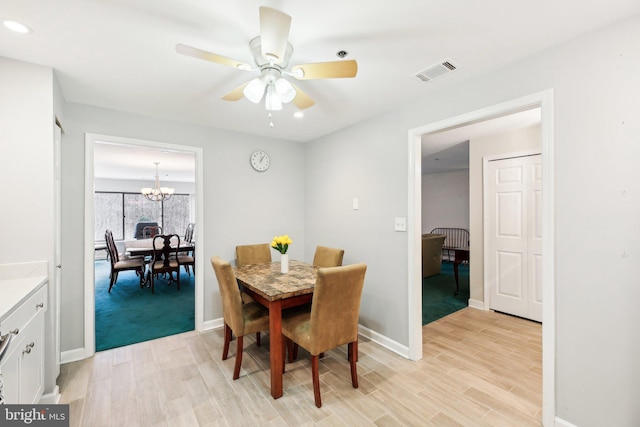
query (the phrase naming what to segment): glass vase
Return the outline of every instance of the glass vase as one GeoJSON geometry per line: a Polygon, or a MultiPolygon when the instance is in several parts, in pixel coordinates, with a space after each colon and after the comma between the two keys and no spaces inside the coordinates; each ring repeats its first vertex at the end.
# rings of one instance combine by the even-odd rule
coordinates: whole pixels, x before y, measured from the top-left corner
{"type": "Polygon", "coordinates": [[[286,274],[284,273],[288,273],[289,269],[289,258],[288,254],[281,254],[281,273],[286,274]]]}

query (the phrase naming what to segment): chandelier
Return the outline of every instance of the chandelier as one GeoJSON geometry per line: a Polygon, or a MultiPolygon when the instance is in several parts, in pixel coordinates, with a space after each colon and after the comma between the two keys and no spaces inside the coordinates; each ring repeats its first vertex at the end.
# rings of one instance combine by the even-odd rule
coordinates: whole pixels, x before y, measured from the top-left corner
{"type": "Polygon", "coordinates": [[[156,166],[155,184],[155,188],[146,187],[141,189],[141,193],[144,195],[147,200],[159,202],[160,201],[168,200],[174,193],[174,188],[164,187],[160,187],[160,183],[159,179],[158,168],[159,162],[153,162],[156,166]]]}

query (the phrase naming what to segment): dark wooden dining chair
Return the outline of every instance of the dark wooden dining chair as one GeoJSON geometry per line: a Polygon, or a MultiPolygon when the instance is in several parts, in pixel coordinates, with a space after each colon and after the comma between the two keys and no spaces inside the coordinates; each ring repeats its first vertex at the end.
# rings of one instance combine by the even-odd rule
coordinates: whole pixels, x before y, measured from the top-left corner
{"type": "Polygon", "coordinates": [[[282,349],[284,363],[285,357],[286,341],[291,340],[309,352],[311,356],[311,369],[315,403],[317,407],[321,407],[321,401],[319,377],[319,355],[344,344],[348,344],[348,357],[350,364],[352,386],[358,389],[358,383],[356,365],[358,358],[358,323],[360,304],[367,265],[363,264],[318,269],[316,282],[314,288],[310,312],[298,312],[282,318],[282,333],[284,337],[282,349]]]}
{"type": "Polygon", "coordinates": [[[180,246],[180,237],[176,234],[168,235],[156,235],[153,239],[153,255],[150,264],[150,280],[152,293],[155,293],[155,280],[159,274],[169,274],[169,286],[174,280],[177,284],[177,290],[180,291],[180,265],[178,259],[178,253],[180,246]],[[176,280],[172,279],[174,271],[176,274],[176,280]]]}
{"type": "Polygon", "coordinates": [[[144,283],[145,263],[143,257],[134,257],[121,259],[114,241],[113,235],[111,230],[105,230],[105,239],[108,253],[108,257],[110,260],[111,265],[110,276],[110,282],[108,292],[112,292],[110,291],[117,281],[118,273],[122,271],[135,271],[140,277],[140,286],[143,287],[144,283]]]}
{"type": "Polygon", "coordinates": [[[189,223],[186,228],[183,242],[187,245],[192,246],[192,249],[188,251],[180,251],[178,254],[178,260],[181,266],[183,266],[189,277],[191,273],[191,269],[193,269],[195,275],[195,248],[193,245],[193,239],[195,223],[189,223]]]}
{"type": "Polygon", "coordinates": [[[269,329],[269,318],[268,309],[256,302],[243,303],[235,274],[230,264],[216,256],[210,259],[218,282],[222,304],[224,321],[224,342],[222,360],[227,360],[232,333],[236,336],[237,345],[236,350],[236,357],[233,375],[234,380],[238,379],[242,361],[243,347],[243,336],[269,329]]]}
{"type": "Polygon", "coordinates": [[[153,225],[151,226],[145,226],[143,229],[143,239],[152,238],[156,236],[157,235],[162,234],[162,227],[161,227],[157,225],[153,225]]]}
{"type": "Polygon", "coordinates": [[[134,236],[133,236],[136,240],[143,239],[144,227],[151,226],[156,226],[159,224],[156,222],[137,222],[135,226],[134,236]]]}
{"type": "MultiPolygon", "coordinates": [[[[271,263],[272,261],[270,244],[266,243],[262,244],[241,245],[236,246],[236,265],[240,266],[245,265],[271,263]]],[[[253,302],[254,300],[251,296],[241,291],[241,297],[244,302],[253,302]]],[[[260,332],[256,332],[256,342],[259,347],[261,344],[261,339],[260,332]]]]}
{"type": "Polygon", "coordinates": [[[194,238],[195,227],[195,223],[189,223],[186,228],[185,232],[184,241],[188,243],[192,243],[194,238]]]}

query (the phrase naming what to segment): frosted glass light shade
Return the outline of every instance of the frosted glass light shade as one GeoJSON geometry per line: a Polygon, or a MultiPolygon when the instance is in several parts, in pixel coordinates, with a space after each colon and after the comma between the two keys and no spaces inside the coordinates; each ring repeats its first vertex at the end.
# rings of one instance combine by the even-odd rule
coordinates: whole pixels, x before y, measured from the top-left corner
{"type": "Polygon", "coordinates": [[[296,92],[290,82],[283,78],[279,78],[275,83],[275,88],[278,95],[283,103],[287,103],[292,101],[296,97],[296,92]]]}
{"type": "Polygon", "coordinates": [[[256,78],[249,82],[245,87],[243,91],[244,96],[250,101],[254,103],[259,103],[263,96],[265,91],[265,84],[262,79],[256,78]]]}

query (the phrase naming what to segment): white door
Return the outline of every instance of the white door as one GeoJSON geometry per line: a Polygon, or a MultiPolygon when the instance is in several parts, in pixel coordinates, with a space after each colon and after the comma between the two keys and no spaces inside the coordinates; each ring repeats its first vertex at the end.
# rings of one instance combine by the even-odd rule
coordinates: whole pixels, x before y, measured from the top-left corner
{"type": "Polygon", "coordinates": [[[489,282],[490,296],[489,305],[491,309],[542,322],[542,269],[541,176],[541,154],[490,161],[485,188],[487,200],[488,216],[486,234],[488,251],[485,276],[489,282]]]}

